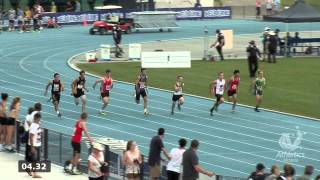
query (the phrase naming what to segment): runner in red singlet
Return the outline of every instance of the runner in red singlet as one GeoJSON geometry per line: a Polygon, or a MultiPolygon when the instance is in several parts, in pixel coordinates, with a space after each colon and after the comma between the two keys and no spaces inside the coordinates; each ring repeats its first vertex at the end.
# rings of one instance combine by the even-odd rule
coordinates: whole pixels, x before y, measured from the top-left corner
{"type": "Polygon", "coordinates": [[[102,86],[100,90],[101,90],[101,95],[103,103],[103,105],[99,113],[103,115],[105,114],[105,109],[107,106],[109,102],[110,89],[111,90],[113,86],[113,80],[111,76],[111,70],[106,70],[106,75],[99,80],[96,81],[93,86],[93,89],[95,89],[95,88],[98,83],[101,83],[102,86]]]}
{"type": "Polygon", "coordinates": [[[88,114],[84,112],[81,115],[79,120],[75,122],[74,130],[72,138],[71,143],[73,150],[73,156],[72,160],[66,162],[65,165],[65,171],[74,175],[76,175],[83,174],[78,170],[77,169],[77,165],[79,164],[81,149],[82,134],[84,131],[87,138],[91,145],[92,143],[92,141],[89,135],[86,124],[87,122],[88,114]]]}
{"type": "Polygon", "coordinates": [[[233,105],[232,107],[232,111],[233,113],[235,112],[235,108],[237,103],[237,98],[239,93],[240,77],[240,71],[238,70],[234,70],[233,77],[232,75],[228,82],[228,93],[229,101],[232,101],[233,105]]]}

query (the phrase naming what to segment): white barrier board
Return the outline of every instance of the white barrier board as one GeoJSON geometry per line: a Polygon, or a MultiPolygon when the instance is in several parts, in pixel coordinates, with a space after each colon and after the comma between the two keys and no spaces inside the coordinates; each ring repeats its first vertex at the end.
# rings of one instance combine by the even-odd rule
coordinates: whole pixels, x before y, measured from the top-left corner
{"type": "Polygon", "coordinates": [[[166,52],[142,52],[141,55],[141,67],[144,68],[191,68],[191,52],[189,51],[178,51],[174,52],[172,51],[168,51],[166,52]]]}
{"type": "Polygon", "coordinates": [[[101,44],[100,49],[101,47],[100,51],[101,55],[101,60],[110,60],[111,58],[110,56],[111,46],[106,44],[101,44]]]}
{"type": "Polygon", "coordinates": [[[129,59],[140,59],[141,57],[141,44],[129,44],[129,59]]]}
{"type": "Polygon", "coordinates": [[[94,52],[90,52],[86,53],[86,61],[90,62],[88,61],[93,60],[96,58],[96,53],[94,52]]]}

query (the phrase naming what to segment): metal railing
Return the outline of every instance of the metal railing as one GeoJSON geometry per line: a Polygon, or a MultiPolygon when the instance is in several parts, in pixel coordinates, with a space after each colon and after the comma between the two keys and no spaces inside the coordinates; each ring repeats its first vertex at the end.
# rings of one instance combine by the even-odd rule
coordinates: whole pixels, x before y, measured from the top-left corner
{"type": "MultiPolygon", "coordinates": [[[[54,163],[63,166],[66,162],[72,158],[73,152],[71,145],[71,135],[69,135],[49,129],[43,128],[42,138],[41,155],[41,160],[49,160],[54,163]]],[[[99,143],[104,146],[104,154],[105,162],[108,162],[108,172],[109,176],[105,177],[106,180],[109,179],[125,180],[125,167],[122,163],[123,151],[124,151],[126,142],[121,140],[116,140],[109,138],[102,138],[93,138],[94,141],[99,143]]],[[[88,168],[87,163],[88,156],[91,152],[91,146],[84,140],[81,145],[81,152],[80,157],[81,159],[79,167],[78,167],[81,172],[86,173],[88,172],[88,168]]],[[[143,162],[140,168],[141,172],[140,177],[141,180],[150,180],[149,172],[149,168],[147,160],[143,155],[143,162]]],[[[25,154],[26,143],[21,143],[21,134],[15,133],[15,137],[16,152],[25,154]]],[[[246,180],[246,178],[223,176],[218,175],[215,179],[218,180],[246,180]]],[[[166,166],[166,162],[162,161],[162,168],[160,180],[167,180],[166,166]]],[[[16,121],[16,130],[15,132],[19,132],[19,126],[23,123],[16,121]]]]}

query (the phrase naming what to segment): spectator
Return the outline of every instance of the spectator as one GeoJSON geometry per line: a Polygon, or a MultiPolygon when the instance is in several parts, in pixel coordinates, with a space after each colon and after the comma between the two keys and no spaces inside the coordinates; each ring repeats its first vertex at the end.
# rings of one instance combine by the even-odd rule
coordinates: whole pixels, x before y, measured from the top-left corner
{"type": "MultiPolygon", "coordinates": [[[[293,39],[295,41],[299,41],[301,39],[299,35],[299,32],[295,32],[295,35],[293,39]]],[[[293,48],[293,53],[296,53],[296,48],[293,48]]],[[[295,43],[291,45],[296,46],[299,45],[297,44],[299,43],[295,43]]]]}
{"type": "Polygon", "coordinates": [[[20,33],[22,33],[24,28],[23,29],[24,23],[24,11],[20,8],[18,8],[17,11],[18,27],[19,26],[20,33]]]}
{"type": "Polygon", "coordinates": [[[249,42],[249,47],[248,45],[246,52],[247,50],[248,57],[249,73],[251,78],[255,77],[258,69],[258,59],[261,58],[261,54],[259,49],[256,47],[255,42],[253,40],[249,42]]]}
{"type": "Polygon", "coordinates": [[[258,163],[256,166],[256,171],[251,173],[251,174],[248,178],[248,180],[266,180],[264,179],[268,176],[267,175],[264,171],[265,167],[262,163],[258,163]]]}
{"type": "Polygon", "coordinates": [[[71,2],[72,1],[68,1],[66,5],[66,12],[73,12],[74,11],[74,7],[71,2]]]}
{"type": "Polygon", "coordinates": [[[97,143],[94,143],[92,153],[89,155],[88,160],[88,172],[89,180],[104,180],[104,178],[105,174],[101,171],[101,167],[107,165],[107,164],[108,163],[104,162],[104,158],[103,151],[104,149],[101,144],[97,143]]]}
{"type": "Polygon", "coordinates": [[[293,38],[291,37],[290,32],[287,32],[285,37],[283,38],[284,42],[283,40],[284,44],[284,48],[286,52],[286,55],[289,56],[290,56],[291,51],[292,43],[293,38]]]}
{"type": "Polygon", "coordinates": [[[259,19],[260,19],[261,15],[261,7],[262,5],[261,0],[256,0],[256,18],[259,19]]]}
{"type": "Polygon", "coordinates": [[[316,175],[318,176],[314,179],[316,180],[320,180],[320,175],[316,175]]]}
{"type": "Polygon", "coordinates": [[[297,179],[295,180],[311,180],[312,178],[311,177],[313,173],[313,168],[314,170],[313,166],[309,165],[308,165],[305,167],[304,174],[305,175],[297,177],[297,179]]]}
{"type": "Polygon", "coordinates": [[[196,0],[196,3],[194,5],[195,8],[202,8],[202,6],[200,0],[196,0]]]}
{"type": "Polygon", "coordinates": [[[299,33],[300,32],[295,32],[294,40],[295,39],[296,40],[300,40],[301,39],[299,33]]]}
{"type": "Polygon", "coordinates": [[[0,150],[1,152],[4,148],[5,138],[6,131],[5,133],[5,124],[7,121],[7,111],[6,107],[7,107],[8,94],[6,93],[1,93],[1,97],[0,110],[0,150]]]}
{"type": "Polygon", "coordinates": [[[55,18],[50,17],[48,20],[47,24],[47,28],[59,28],[59,26],[54,19],[55,18]]]}
{"type": "Polygon", "coordinates": [[[285,164],[284,167],[283,171],[284,169],[284,176],[286,179],[287,180],[291,180],[295,179],[293,178],[295,174],[295,169],[289,164],[285,164]]]}
{"type": "MultiPolygon", "coordinates": [[[[28,155],[26,158],[27,162],[33,162],[40,161],[40,154],[41,142],[41,138],[42,130],[40,126],[41,117],[40,113],[38,113],[34,115],[34,120],[31,125],[29,131],[29,138],[28,145],[26,150],[26,154],[28,155]]],[[[41,178],[41,176],[34,172],[34,171],[29,174],[34,178],[41,178]]]]}
{"type": "Polygon", "coordinates": [[[33,15],[32,14],[32,10],[31,12],[30,8],[27,8],[25,12],[23,13],[25,14],[24,19],[24,27],[26,32],[29,32],[30,30],[30,23],[33,15]]]}
{"type": "Polygon", "coordinates": [[[81,12],[81,5],[79,0],[76,0],[75,3],[75,12],[81,12]]]}
{"type": "Polygon", "coordinates": [[[216,47],[216,49],[220,56],[221,61],[224,60],[223,52],[222,49],[225,44],[225,39],[223,34],[218,28],[216,31],[217,40],[216,38],[215,44],[214,42],[210,47],[213,48],[211,47],[216,47]]]}
{"type": "Polygon", "coordinates": [[[267,15],[272,15],[273,5],[273,0],[266,0],[266,7],[267,15]]]}
{"type": "Polygon", "coordinates": [[[87,2],[89,6],[89,10],[92,10],[90,11],[94,10],[94,8],[96,0],[87,0],[87,2]]]}
{"type": "Polygon", "coordinates": [[[285,178],[281,176],[279,166],[277,165],[273,165],[271,168],[271,174],[268,176],[267,176],[265,180],[277,180],[282,179],[284,180],[285,178]]]}
{"type": "Polygon", "coordinates": [[[20,107],[20,97],[15,97],[12,101],[12,102],[10,106],[10,111],[8,115],[6,123],[4,124],[5,128],[5,133],[6,131],[5,138],[5,149],[10,152],[14,152],[12,145],[13,141],[14,132],[15,128],[15,124],[18,117],[19,117],[20,107]]]}
{"type": "Polygon", "coordinates": [[[31,125],[32,121],[33,122],[35,114],[39,113],[40,115],[42,108],[42,104],[40,103],[35,103],[34,106],[34,110],[31,114],[30,116],[30,120],[29,124],[31,125]]]}
{"type": "Polygon", "coordinates": [[[73,175],[78,175],[82,174],[78,169],[77,171],[77,167],[79,163],[80,159],[81,148],[82,134],[84,132],[87,138],[87,141],[90,142],[91,145],[93,141],[91,139],[88,132],[87,126],[87,122],[88,114],[84,112],[80,115],[80,119],[76,121],[74,128],[74,131],[72,136],[71,143],[73,150],[73,155],[72,159],[73,160],[67,161],[71,163],[67,164],[66,162],[65,171],[72,174],[73,175]]]}
{"type": "Polygon", "coordinates": [[[276,63],[276,54],[278,42],[277,37],[276,37],[274,32],[272,30],[269,34],[268,47],[268,62],[271,63],[276,63]]]}
{"type": "Polygon", "coordinates": [[[199,179],[199,173],[206,175],[210,177],[214,176],[215,174],[212,172],[207,171],[202,168],[199,164],[199,160],[197,154],[196,155],[199,145],[199,141],[197,140],[192,140],[191,143],[190,148],[184,152],[183,157],[182,166],[183,164],[183,174],[182,179],[185,180],[195,180],[199,179]]]}
{"type": "Polygon", "coordinates": [[[279,13],[281,10],[281,0],[274,0],[274,7],[275,13],[279,13]]]}
{"type": "Polygon", "coordinates": [[[31,124],[33,121],[31,115],[34,110],[34,108],[33,107],[29,107],[28,110],[28,112],[25,118],[24,125],[24,131],[25,131],[23,135],[21,136],[21,140],[24,144],[24,142],[27,143],[28,141],[29,128],[31,124]]]}
{"type": "Polygon", "coordinates": [[[57,7],[54,1],[51,2],[50,12],[55,13],[57,12],[57,7]]]}
{"type": "Polygon", "coordinates": [[[187,141],[183,138],[179,140],[179,148],[173,148],[170,153],[171,159],[168,164],[167,167],[167,174],[168,180],[179,180],[179,178],[181,171],[181,166],[182,162],[183,154],[185,151],[185,147],[187,143],[187,141]]]}
{"type": "MultiPolygon", "coordinates": [[[[24,125],[24,134],[22,134],[21,139],[22,143],[26,143],[25,160],[26,161],[28,161],[28,154],[27,149],[31,149],[30,148],[28,144],[29,138],[29,131],[31,124],[33,121],[32,117],[31,116],[32,112],[34,112],[34,108],[33,107],[29,107],[31,108],[28,108],[28,113],[25,118],[24,125]]],[[[28,176],[32,176],[30,169],[26,169],[26,172],[30,175],[28,176]]]]}
{"type": "Polygon", "coordinates": [[[12,7],[11,9],[9,9],[8,13],[9,27],[8,31],[10,31],[8,32],[14,31],[15,27],[14,22],[15,24],[16,12],[12,7]]]}
{"type": "Polygon", "coordinates": [[[265,59],[265,57],[268,53],[268,48],[269,38],[269,34],[271,30],[269,27],[265,27],[265,31],[264,31],[262,36],[263,52],[263,62],[265,59]]]}
{"type": "Polygon", "coordinates": [[[161,152],[163,152],[166,157],[166,158],[170,160],[170,157],[166,149],[164,147],[162,139],[164,138],[165,130],[166,129],[160,128],[158,130],[158,135],[153,137],[151,140],[150,144],[148,160],[148,163],[150,167],[150,174],[151,180],[156,180],[160,177],[161,167],[160,168],[161,162],[161,152]]]}
{"type": "Polygon", "coordinates": [[[125,166],[126,167],[125,172],[126,176],[128,179],[129,180],[139,180],[140,178],[140,166],[142,163],[142,157],[138,148],[137,147],[136,142],[132,141],[128,141],[126,149],[125,153],[124,151],[123,163],[125,166]]]}
{"type": "Polygon", "coordinates": [[[40,33],[40,12],[38,10],[38,4],[37,4],[35,5],[34,5],[32,13],[33,17],[33,27],[34,31],[39,31],[40,33]]]}
{"type": "Polygon", "coordinates": [[[39,15],[38,18],[38,26],[40,30],[43,29],[42,24],[42,18],[44,11],[43,7],[38,3],[36,5],[36,10],[39,15]]]}

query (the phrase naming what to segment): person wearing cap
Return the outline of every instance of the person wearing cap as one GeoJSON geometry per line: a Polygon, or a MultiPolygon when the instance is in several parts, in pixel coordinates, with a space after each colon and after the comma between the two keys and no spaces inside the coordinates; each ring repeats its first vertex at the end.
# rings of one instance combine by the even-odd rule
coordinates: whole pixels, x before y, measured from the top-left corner
{"type": "Polygon", "coordinates": [[[101,171],[101,167],[104,165],[108,165],[107,164],[104,160],[103,150],[104,150],[103,146],[99,143],[95,143],[93,144],[92,153],[89,155],[88,160],[88,172],[89,180],[103,180],[105,175],[106,175],[105,173],[101,171]]]}
{"type": "Polygon", "coordinates": [[[268,43],[267,42],[268,54],[268,62],[271,63],[276,63],[276,54],[278,43],[278,38],[276,36],[275,32],[271,31],[269,34],[268,43]]]}
{"type": "Polygon", "coordinates": [[[267,175],[264,171],[265,167],[262,163],[258,163],[256,166],[256,171],[251,173],[251,174],[248,178],[248,180],[263,180],[265,179],[267,175]]]}
{"type": "Polygon", "coordinates": [[[256,73],[258,69],[258,59],[262,58],[261,57],[261,55],[260,51],[255,44],[255,40],[254,42],[253,40],[249,42],[249,45],[246,50],[248,55],[249,74],[251,78],[255,77],[256,73]]]}
{"type": "Polygon", "coordinates": [[[217,52],[219,53],[221,61],[222,60],[224,60],[223,52],[222,49],[225,44],[225,39],[223,34],[218,28],[216,31],[217,40],[216,38],[215,44],[214,42],[210,47],[210,48],[215,47],[216,47],[217,52]]]}

